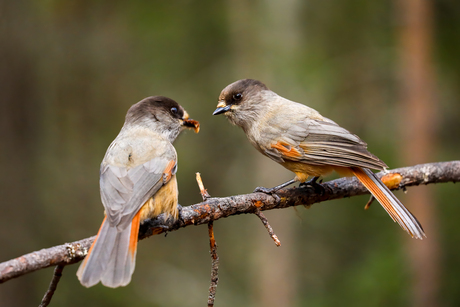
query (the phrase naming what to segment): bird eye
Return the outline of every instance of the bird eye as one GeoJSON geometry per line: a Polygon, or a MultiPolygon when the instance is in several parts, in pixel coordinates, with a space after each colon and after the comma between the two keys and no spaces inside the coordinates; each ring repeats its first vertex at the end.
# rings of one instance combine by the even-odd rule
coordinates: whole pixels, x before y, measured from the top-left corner
{"type": "Polygon", "coordinates": [[[238,94],[234,94],[233,97],[234,100],[241,100],[242,98],[242,94],[240,93],[236,93],[238,94]]]}
{"type": "Polygon", "coordinates": [[[171,110],[172,114],[177,114],[178,111],[176,107],[172,107],[171,110]]]}

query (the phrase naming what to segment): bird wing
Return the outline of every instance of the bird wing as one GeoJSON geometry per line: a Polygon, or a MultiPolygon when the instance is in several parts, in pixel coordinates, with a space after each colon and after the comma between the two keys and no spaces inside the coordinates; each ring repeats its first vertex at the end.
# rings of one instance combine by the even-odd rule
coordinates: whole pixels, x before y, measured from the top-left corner
{"type": "MultiPolygon", "coordinates": [[[[367,149],[367,144],[354,134],[341,127],[331,120],[323,117],[322,119],[312,119],[308,116],[291,122],[285,121],[291,124],[285,127],[281,127],[274,125],[270,125],[271,130],[278,129],[278,138],[271,138],[276,140],[264,148],[264,153],[275,161],[282,162],[286,160],[300,162],[313,165],[330,165],[346,167],[362,167],[374,169],[382,169],[386,167],[385,163],[372,154],[367,149]]],[[[276,135],[276,131],[267,131],[269,134],[276,135]]]]}
{"type": "Polygon", "coordinates": [[[156,156],[146,162],[134,167],[117,166],[103,162],[101,166],[100,177],[100,189],[102,202],[105,208],[106,214],[110,225],[115,226],[121,231],[130,225],[131,221],[146,201],[158,191],[162,186],[166,184],[177,171],[177,161],[174,148],[174,153],[173,158],[168,157],[156,156]]]}

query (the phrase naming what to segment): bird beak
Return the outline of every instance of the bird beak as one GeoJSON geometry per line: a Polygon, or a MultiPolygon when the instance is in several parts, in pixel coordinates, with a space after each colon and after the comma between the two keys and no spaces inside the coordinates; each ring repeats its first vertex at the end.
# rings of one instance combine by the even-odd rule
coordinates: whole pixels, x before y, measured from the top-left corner
{"type": "Polygon", "coordinates": [[[219,101],[218,106],[217,104],[217,108],[213,113],[213,115],[216,115],[224,113],[230,110],[231,109],[231,105],[226,105],[224,101],[219,101]]]}
{"type": "Polygon", "coordinates": [[[200,124],[198,121],[191,119],[189,119],[189,114],[185,111],[184,110],[184,115],[182,121],[182,125],[187,128],[195,131],[195,133],[198,133],[200,129],[200,124]]]}

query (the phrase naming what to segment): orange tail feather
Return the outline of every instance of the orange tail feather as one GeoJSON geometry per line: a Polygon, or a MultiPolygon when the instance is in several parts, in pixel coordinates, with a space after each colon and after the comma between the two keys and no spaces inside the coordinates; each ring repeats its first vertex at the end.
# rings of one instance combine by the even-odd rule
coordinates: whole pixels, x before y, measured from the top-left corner
{"type": "Polygon", "coordinates": [[[392,218],[396,222],[414,238],[421,239],[426,236],[421,225],[415,217],[410,212],[394,195],[382,181],[369,169],[355,167],[350,169],[359,180],[371,193],[379,202],[382,206],[392,218]]]}
{"type": "Polygon", "coordinates": [[[132,258],[134,259],[137,249],[138,237],[140,224],[140,220],[141,210],[139,210],[139,211],[135,216],[132,221],[130,237],[129,246],[129,251],[131,255],[132,258]]]}

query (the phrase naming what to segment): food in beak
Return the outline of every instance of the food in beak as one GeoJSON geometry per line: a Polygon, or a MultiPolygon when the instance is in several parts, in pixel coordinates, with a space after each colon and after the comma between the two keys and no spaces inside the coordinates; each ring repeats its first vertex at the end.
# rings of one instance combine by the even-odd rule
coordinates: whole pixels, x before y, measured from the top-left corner
{"type": "Polygon", "coordinates": [[[197,121],[192,119],[188,119],[188,118],[183,120],[183,126],[188,127],[186,128],[192,129],[196,132],[194,133],[198,133],[200,129],[200,123],[197,121]]]}

